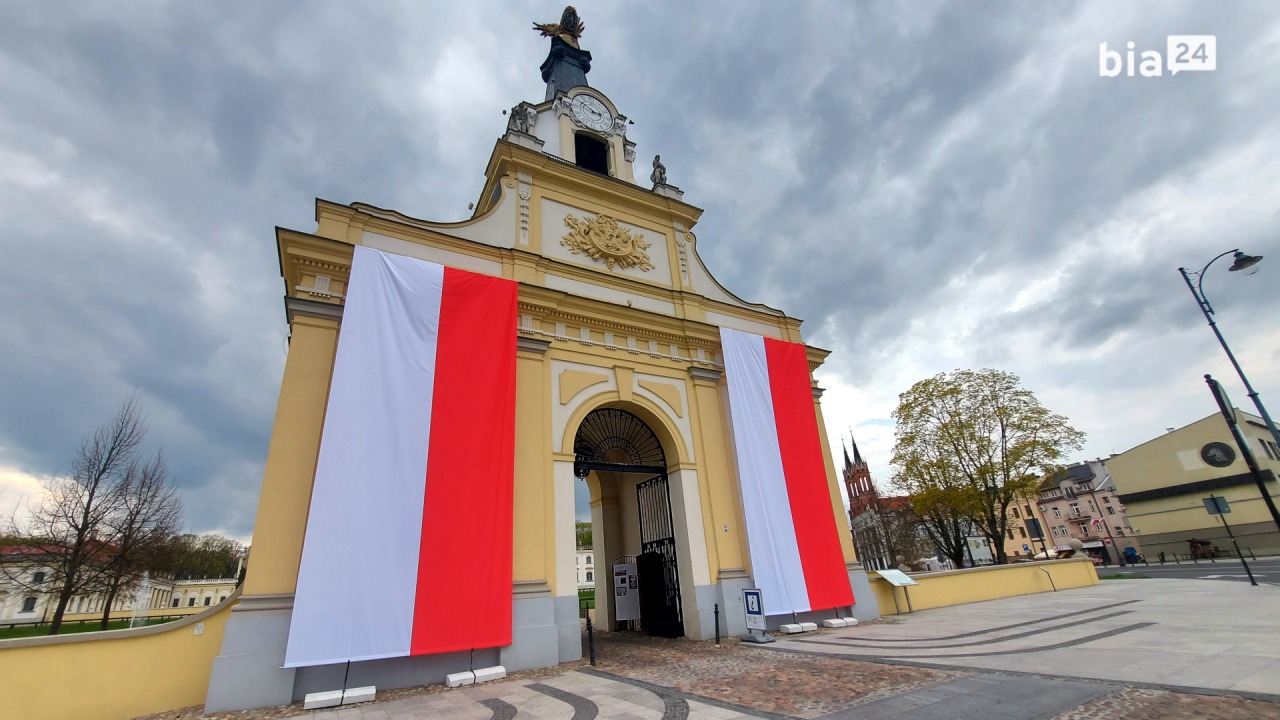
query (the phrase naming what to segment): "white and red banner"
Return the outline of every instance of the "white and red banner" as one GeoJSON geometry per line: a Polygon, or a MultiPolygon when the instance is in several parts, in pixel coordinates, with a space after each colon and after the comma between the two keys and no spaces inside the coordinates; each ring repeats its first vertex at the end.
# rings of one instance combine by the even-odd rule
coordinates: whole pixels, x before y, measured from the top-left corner
{"type": "Polygon", "coordinates": [[[783,342],[721,327],[721,338],[753,581],[764,593],[765,603],[774,614],[852,606],[854,600],[843,558],[822,452],[805,348],[803,344],[783,342]]]}
{"type": "Polygon", "coordinates": [[[285,668],[510,645],[512,628],[512,521],[517,285],[513,282],[356,246],[338,343],[295,597],[285,668]]]}

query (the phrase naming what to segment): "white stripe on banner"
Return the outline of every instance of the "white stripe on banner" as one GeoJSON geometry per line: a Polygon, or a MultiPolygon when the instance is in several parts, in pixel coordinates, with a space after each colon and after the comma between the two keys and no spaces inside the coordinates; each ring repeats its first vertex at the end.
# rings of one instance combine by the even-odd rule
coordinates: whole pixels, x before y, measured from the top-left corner
{"type": "Polygon", "coordinates": [[[753,579],[764,594],[764,600],[771,613],[809,611],[810,603],[794,527],[778,438],[765,345],[762,337],[721,327],[721,337],[737,460],[753,579]]]}
{"type": "Polygon", "coordinates": [[[414,616],[438,330],[444,271],[443,266],[356,246],[343,315],[294,604],[285,668],[408,655],[414,616]]]}

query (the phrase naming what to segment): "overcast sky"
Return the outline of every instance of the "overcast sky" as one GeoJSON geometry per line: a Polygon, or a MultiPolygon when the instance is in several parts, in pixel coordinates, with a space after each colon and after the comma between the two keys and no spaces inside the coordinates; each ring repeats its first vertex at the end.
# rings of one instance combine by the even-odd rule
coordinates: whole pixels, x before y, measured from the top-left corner
{"type": "MultiPolygon", "coordinates": [[[[806,3],[676,2],[581,4],[585,48],[595,56],[589,80],[632,119],[639,179],[657,152],[689,202],[706,210],[695,230],[702,259],[727,289],[803,319],[806,342],[834,351],[819,376],[832,444],[852,430],[881,487],[888,486],[896,397],[920,379],[953,369],[991,367],[1015,373],[1046,404],[1089,435],[1079,460],[1116,453],[1216,410],[1201,375],[1220,376],[1238,404],[1253,409],[1179,275],[1234,247],[1271,257],[1253,278],[1228,274],[1226,257],[1204,279],[1221,326],[1262,398],[1280,406],[1276,279],[1280,271],[1280,6],[1273,2],[841,2],[806,3]],[[1217,70],[1155,77],[1099,77],[1099,45],[1164,52],[1168,34],[1216,35],[1217,70]]],[[[20,502],[37,477],[67,472],[77,444],[136,387],[151,416],[150,448],[163,447],[184,497],[188,528],[249,538],[285,355],[286,327],[273,227],[314,231],[314,199],[361,201],[437,221],[463,220],[480,191],[485,163],[505,125],[502,110],[545,93],[538,70],[549,45],[529,25],[557,20],[563,5],[541,2],[392,3],[220,2],[31,3],[1,0],[0,10],[0,408],[0,506],[20,502]]]]}

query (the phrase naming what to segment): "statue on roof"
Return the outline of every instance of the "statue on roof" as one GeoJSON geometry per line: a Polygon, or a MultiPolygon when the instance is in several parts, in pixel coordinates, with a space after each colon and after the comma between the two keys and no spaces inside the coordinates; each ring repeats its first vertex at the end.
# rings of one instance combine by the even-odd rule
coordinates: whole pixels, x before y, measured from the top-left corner
{"type": "Polygon", "coordinates": [[[533,29],[537,30],[545,37],[559,38],[575,49],[579,49],[578,39],[580,38],[585,27],[573,6],[566,6],[558,23],[533,23],[533,29]]]}

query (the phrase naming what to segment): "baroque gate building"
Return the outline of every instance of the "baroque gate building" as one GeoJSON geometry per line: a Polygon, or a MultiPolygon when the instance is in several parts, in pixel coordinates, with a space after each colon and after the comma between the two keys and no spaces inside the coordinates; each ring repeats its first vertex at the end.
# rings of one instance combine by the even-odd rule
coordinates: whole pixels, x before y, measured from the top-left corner
{"type": "MultiPolygon", "coordinates": [[[[441,682],[447,673],[501,664],[509,671],[548,666],[581,658],[576,562],[574,485],[582,477],[590,489],[597,585],[597,624],[607,631],[620,626],[613,600],[611,562],[636,557],[639,566],[642,625],[650,633],[704,640],[715,634],[713,607],[719,605],[725,633],[745,632],[741,589],[770,586],[763,556],[777,554],[759,516],[789,502],[767,487],[769,459],[757,457],[758,440],[743,430],[747,403],[730,397],[725,334],[800,348],[810,427],[804,438],[821,455],[812,468],[817,483],[802,516],[793,490],[787,540],[811,573],[803,535],[813,526],[829,544],[840,577],[830,601],[796,605],[765,593],[771,628],[782,622],[849,615],[868,620],[879,615],[873,594],[853,549],[812,372],[828,356],[825,350],[801,345],[800,322],[778,310],[742,300],[719,285],[699,258],[693,229],[703,211],[685,201],[656,158],[649,188],[634,179],[635,144],[627,137],[628,120],[606,95],[586,84],[591,55],[577,46],[581,26],[570,8],[559,25],[539,26],[552,42],[542,73],[547,85],[543,102],[516,104],[487,164],[482,192],[470,220],[450,223],[428,221],[361,203],[343,205],[317,200],[314,232],[276,229],[290,341],[255,526],[251,562],[211,677],[206,712],[287,704],[310,692],[362,685],[392,687],[441,682]],[[495,646],[395,657],[346,655],[347,662],[287,663],[286,646],[296,641],[304,555],[319,546],[314,491],[325,464],[322,445],[342,449],[333,414],[338,390],[334,363],[350,330],[353,263],[371,252],[393,264],[421,261],[514,284],[514,344],[514,430],[509,504],[510,562],[508,617],[493,618],[510,636],[495,646]],[[763,491],[748,478],[763,472],[763,491]]],[[[331,586],[394,584],[398,579],[362,567],[329,567],[321,557],[314,573],[343,573],[331,586]]],[[[346,607],[330,629],[335,635],[385,611],[376,591],[368,607],[346,607]]],[[[784,562],[767,572],[793,578],[801,570],[784,562]]],[[[375,493],[372,477],[358,477],[355,493],[375,493]]],[[[438,587],[431,592],[468,595],[470,587],[438,587]]],[[[423,619],[437,627],[460,621],[451,616],[423,619]]]]}

